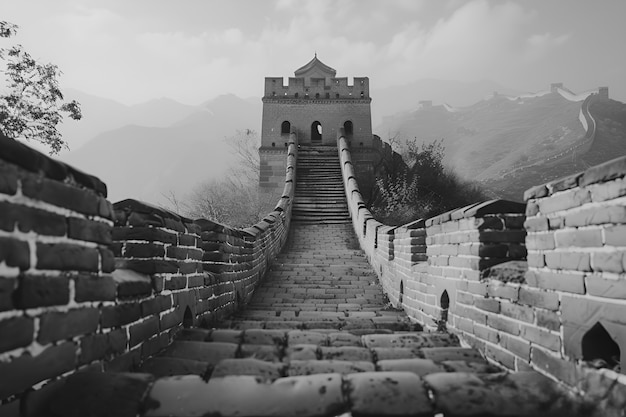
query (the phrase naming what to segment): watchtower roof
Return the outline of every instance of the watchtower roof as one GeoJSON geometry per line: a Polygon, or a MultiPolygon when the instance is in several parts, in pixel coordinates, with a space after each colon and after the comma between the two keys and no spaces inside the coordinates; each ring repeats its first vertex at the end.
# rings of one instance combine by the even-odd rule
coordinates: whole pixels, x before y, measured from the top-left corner
{"type": "Polygon", "coordinates": [[[312,76],[335,77],[336,75],[336,70],[328,66],[320,61],[315,53],[314,58],[306,64],[300,68],[295,71],[295,77],[301,77],[308,78],[312,76]]]}

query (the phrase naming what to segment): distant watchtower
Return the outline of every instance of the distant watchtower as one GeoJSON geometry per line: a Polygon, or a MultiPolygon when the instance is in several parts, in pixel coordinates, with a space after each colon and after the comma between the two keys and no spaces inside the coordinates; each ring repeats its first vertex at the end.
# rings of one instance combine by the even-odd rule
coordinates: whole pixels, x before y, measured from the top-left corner
{"type": "MultiPolygon", "coordinates": [[[[266,77],[263,102],[262,137],[260,152],[261,171],[260,176],[260,186],[266,188],[282,188],[284,180],[285,154],[290,132],[295,132],[301,145],[336,146],[337,134],[340,128],[344,128],[346,137],[351,143],[353,147],[371,151],[373,144],[369,88],[369,77],[354,77],[352,85],[348,85],[348,77],[336,77],[336,70],[324,64],[315,56],[311,61],[295,71],[295,77],[289,77],[288,85],[283,85],[283,77],[266,77]]],[[[368,171],[372,169],[371,152],[366,152],[365,158],[368,171]]]]}

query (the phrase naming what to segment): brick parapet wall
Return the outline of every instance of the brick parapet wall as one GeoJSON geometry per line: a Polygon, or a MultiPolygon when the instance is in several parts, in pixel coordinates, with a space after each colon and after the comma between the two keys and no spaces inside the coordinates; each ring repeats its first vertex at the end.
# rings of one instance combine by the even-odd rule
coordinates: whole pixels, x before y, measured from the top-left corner
{"type": "Polygon", "coordinates": [[[561,350],[555,354],[548,352],[536,353],[545,357],[543,367],[548,368],[555,357],[568,360],[561,367],[562,378],[575,380],[580,371],[574,362],[584,359],[583,338],[592,327],[600,324],[619,348],[621,353],[619,360],[623,374],[626,361],[626,226],[626,158],[620,158],[591,168],[583,172],[529,190],[524,194],[527,201],[528,263],[527,285],[550,296],[558,306],[558,329],[561,339],[561,350]]]}
{"type": "Polygon", "coordinates": [[[206,220],[193,221],[163,209],[134,200],[124,200],[112,206],[106,199],[106,186],[98,179],[52,159],[16,141],[0,136],[0,373],[0,400],[15,398],[26,408],[45,390],[32,391],[81,369],[128,370],[167,346],[183,325],[206,324],[233,312],[247,301],[287,237],[294,189],[297,147],[293,139],[288,149],[283,191],[274,211],[258,223],[246,229],[235,229],[206,220]]]}
{"type": "Polygon", "coordinates": [[[113,222],[113,210],[106,198],[106,186],[99,180],[45,156],[20,143],[0,135],[0,376],[0,399],[14,395],[51,378],[89,366],[96,356],[114,355],[124,350],[128,340],[128,334],[122,330],[103,329],[101,311],[108,311],[116,301],[116,286],[112,273],[115,267],[114,256],[109,247],[113,222]]]}
{"type": "Polygon", "coordinates": [[[464,342],[477,348],[491,361],[509,369],[518,370],[535,369],[577,390],[588,391],[599,380],[614,399],[626,391],[625,378],[609,370],[596,371],[581,363],[582,336],[597,323],[601,323],[620,348],[623,365],[626,348],[625,341],[626,293],[624,283],[626,235],[626,158],[592,168],[583,173],[529,190],[526,194],[527,204],[497,200],[472,205],[412,224],[391,228],[375,220],[363,202],[353,173],[349,145],[341,136],[338,141],[346,193],[355,231],[392,305],[403,308],[409,316],[431,330],[445,328],[458,334],[464,342]]]}

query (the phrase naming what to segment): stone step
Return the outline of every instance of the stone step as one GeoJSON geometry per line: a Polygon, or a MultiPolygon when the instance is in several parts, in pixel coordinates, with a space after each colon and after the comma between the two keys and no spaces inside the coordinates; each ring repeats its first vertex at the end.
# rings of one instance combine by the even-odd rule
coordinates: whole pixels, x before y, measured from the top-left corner
{"type": "Polygon", "coordinates": [[[77,372],[56,385],[55,391],[41,407],[46,415],[63,416],[135,416],[146,417],[169,416],[336,416],[340,415],[399,416],[539,416],[591,416],[590,406],[574,400],[555,382],[535,372],[500,373],[486,372],[477,373],[437,371],[439,366],[430,362],[416,361],[385,364],[385,369],[372,370],[367,361],[343,361],[337,360],[315,361],[295,359],[288,364],[272,364],[253,359],[225,359],[211,370],[216,375],[208,378],[199,375],[169,376],[159,377],[146,373],[77,372]],[[405,366],[401,371],[387,369],[405,366]]]}

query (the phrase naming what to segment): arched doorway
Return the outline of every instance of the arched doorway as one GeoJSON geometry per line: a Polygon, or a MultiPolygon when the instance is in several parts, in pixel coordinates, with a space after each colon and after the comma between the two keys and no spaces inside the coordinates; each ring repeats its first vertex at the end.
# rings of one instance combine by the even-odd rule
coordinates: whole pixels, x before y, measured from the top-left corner
{"type": "Polygon", "coordinates": [[[346,137],[354,135],[353,134],[353,123],[350,121],[346,121],[344,124],[344,132],[346,136],[346,137]]]}
{"type": "Polygon", "coordinates": [[[322,126],[320,122],[319,121],[315,121],[311,126],[311,142],[314,143],[321,143],[322,141],[322,126]]]}

